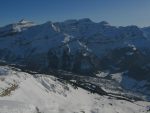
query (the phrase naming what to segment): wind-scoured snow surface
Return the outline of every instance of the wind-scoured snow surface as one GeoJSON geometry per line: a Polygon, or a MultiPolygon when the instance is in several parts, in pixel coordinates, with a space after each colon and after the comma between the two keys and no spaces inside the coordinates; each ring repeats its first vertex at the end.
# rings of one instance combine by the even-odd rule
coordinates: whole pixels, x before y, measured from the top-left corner
{"type": "Polygon", "coordinates": [[[106,96],[102,96],[88,92],[85,90],[80,88],[76,88],[71,85],[66,83],[65,81],[61,81],[59,80],[55,77],[49,75],[45,75],[35,74],[34,76],[16,69],[15,70],[9,67],[0,66],[0,113],[148,113],[148,111],[150,104],[149,102],[142,102],[144,101],[136,102],[132,103],[124,100],[116,100],[112,98],[110,100],[110,98],[106,96]]]}

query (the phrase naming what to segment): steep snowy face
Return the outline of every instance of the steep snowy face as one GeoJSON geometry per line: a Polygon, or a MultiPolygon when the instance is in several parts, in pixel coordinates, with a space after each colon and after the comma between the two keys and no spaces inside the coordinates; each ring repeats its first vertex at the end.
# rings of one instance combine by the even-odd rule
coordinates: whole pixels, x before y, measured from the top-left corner
{"type": "Polygon", "coordinates": [[[120,113],[148,113],[150,104],[149,102],[141,101],[137,101],[133,102],[125,100],[117,100],[114,96],[113,98],[105,95],[101,96],[90,92],[83,89],[79,87],[57,78],[50,75],[33,74],[33,75],[23,72],[20,70],[5,66],[0,66],[0,113],[109,113],[107,112],[115,113],[119,112],[120,113]]]}
{"type": "Polygon", "coordinates": [[[33,23],[33,22],[22,19],[23,20],[21,20],[16,24],[15,29],[16,27],[16,32],[20,32],[29,28],[36,25],[36,24],[33,23]]]}
{"type": "Polygon", "coordinates": [[[19,22],[5,26],[5,27],[0,28],[0,37],[2,37],[11,36],[16,34],[31,27],[35,25],[33,22],[24,20],[24,19],[20,20],[19,22]]]}

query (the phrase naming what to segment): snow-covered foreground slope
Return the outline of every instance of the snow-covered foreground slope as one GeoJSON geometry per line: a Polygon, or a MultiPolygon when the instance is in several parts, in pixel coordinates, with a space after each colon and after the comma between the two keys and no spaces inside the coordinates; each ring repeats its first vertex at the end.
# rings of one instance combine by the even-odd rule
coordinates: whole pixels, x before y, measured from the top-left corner
{"type": "Polygon", "coordinates": [[[0,113],[148,113],[148,106],[150,106],[150,102],[136,102],[132,103],[124,100],[117,100],[106,96],[102,96],[95,94],[93,94],[83,89],[79,88],[77,88],[63,81],[58,80],[57,78],[49,75],[41,75],[37,74],[33,76],[27,73],[21,72],[20,70],[16,70],[12,69],[9,67],[2,67],[1,65],[0,70],[0,113]]]}

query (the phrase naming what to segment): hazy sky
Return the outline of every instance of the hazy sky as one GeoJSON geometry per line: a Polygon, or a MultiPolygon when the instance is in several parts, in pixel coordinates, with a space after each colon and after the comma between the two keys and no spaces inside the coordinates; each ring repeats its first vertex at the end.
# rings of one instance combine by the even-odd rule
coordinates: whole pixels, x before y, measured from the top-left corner
{"type": "Polygon", "coordinates": [[[16,22],[23,18],[29,20],[31,20],[37,23],[43,23],[50,20],[53,21],[62,21],[68,19],[89,18],[96,22],[102,21],[104,20],[109,22],[110,24],[120,26],[118,25],[123,25],[123,26],[132,24],[140,26],[150,26],[150,0],[0,0],[0,26],[1,26],[14,22],[16,22]]]}

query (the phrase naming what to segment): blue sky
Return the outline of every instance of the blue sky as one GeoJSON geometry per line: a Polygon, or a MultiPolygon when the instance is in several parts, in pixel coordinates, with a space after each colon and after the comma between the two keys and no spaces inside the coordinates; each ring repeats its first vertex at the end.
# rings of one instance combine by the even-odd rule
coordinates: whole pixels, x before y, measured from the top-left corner
{"type": "Polygon", "coordinates": [[[55,22],[56,21],[63,21],[67,19],[72,19],[89,18],[96,22],[99,22],[104,20],[109,22],[110,24],[119,26],[122,25],[124,26],[134,24],[132,25],[145,26],[150,26],[150,0],[0,0],[0,26],[1,26],[14,22],[16,22],[23,18],[26,19],[31,20],[37,23],[43,23],[50,20],[55,22]]]}

